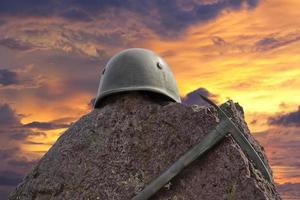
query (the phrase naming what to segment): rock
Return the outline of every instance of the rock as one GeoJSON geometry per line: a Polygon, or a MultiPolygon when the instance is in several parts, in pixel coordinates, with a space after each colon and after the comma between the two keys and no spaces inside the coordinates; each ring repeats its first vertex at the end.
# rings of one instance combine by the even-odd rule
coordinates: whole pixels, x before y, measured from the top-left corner
{"type": "MultiPolygon", "coordinates": [[[[117,95],[107,98],[102,108],[94,110],[77,121],[63,134],[59,138],[49,151],[44,155],[31,172],[27,175],[10,196],[10,199],[34,200],[55,199],[74,199],[129,200],[140,191],[153,179],[160,175],[163,171],[176,161],[181,155],[192,147],[217,125],[219,120],[213,107],[189,106],[160,100],[146,94],[131,93],[117,95]]],[[[267,181],[248,159],[239,146],[231,137],[226,137],[222,142],[202,157],[198,159],[185,169],[153,197],[150,199],[161,200],[176,200],[239,199],[243,200],[250,199],[260,200],[267,199],[281,199],[273,183],[267,181]]],[[[244,120],[242,108],[236,104],[223,104],[222,106],[243,131],[264,160],[266,159],[263,149],[250,133],[244,120]]]]}

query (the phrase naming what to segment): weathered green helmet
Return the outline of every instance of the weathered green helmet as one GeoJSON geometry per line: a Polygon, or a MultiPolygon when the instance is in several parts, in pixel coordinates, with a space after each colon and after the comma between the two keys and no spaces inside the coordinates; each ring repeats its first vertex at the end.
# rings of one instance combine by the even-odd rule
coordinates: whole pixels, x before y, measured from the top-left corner
{"type": "Polygon", "coordinates": [[[137,48],[133,48],[122,51],[111,58],[103,70],[97,95],[94,106],[96,108],[98,107],[102,99],[106,96],[122,92],[135,91],[148,91],[161,94],[167,97],[176,102],[181,102],[177,87],[176,82],[172,73],[167,63],[163,59],[153,52],[149,50],[145,49],[137,48]]]}

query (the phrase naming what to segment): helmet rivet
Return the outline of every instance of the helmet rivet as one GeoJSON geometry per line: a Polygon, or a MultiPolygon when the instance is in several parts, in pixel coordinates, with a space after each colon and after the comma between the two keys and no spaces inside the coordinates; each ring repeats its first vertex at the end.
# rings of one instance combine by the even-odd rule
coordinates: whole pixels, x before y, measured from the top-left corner
{"type": "Polygon", "coordinates": [[[157,61],[157,65],[158,69],[162,69],[162,66],[159,61],[158,63],[157,61]]]}

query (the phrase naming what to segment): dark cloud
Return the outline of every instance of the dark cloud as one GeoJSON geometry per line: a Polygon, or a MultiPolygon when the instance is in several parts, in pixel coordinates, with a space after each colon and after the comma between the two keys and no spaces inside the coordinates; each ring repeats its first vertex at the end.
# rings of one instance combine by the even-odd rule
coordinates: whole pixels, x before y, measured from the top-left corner
{"type": "MultiPolygon", "coordinates": [[[[191,4],[188,10],[182,8],[178,2],[171,0],[161,1],[158,0],[153,2],[154,5],[148,7],[154,7],[157,12],[154,12],[155,14],[150,13],[147,11],[140,13],[143,16],[149,16],[146,21],[146,26],[155,31],[159,35],[166,38],[171,37],[177,36],[186,30],[190,26],[197,23],[206,22],[210,20],[215,19],[222,11],[227,10],[237,10],[242,8],[243,4],[247,4],[249,8],[254,8],[258,4],[258,0],[238,0],[218,1],[208,4],[201,3],[197,2],[191,4]]],[[[134,5],[128,8],[139,14],[140,7],[134,5]]]]}
{"type": "Polygon", "coordinates": [[[26,143],[28,136],[37,135],[44,135],[44,133],[32,131],[30,128],[24,128],[21,122],[22,116],[18,114],[13,110],[9,104],[5,103],[0,105],[0,146],[1,144],[0,153],[0,199],[7,199],[8,193],[20,183],[24,174],[28,172],[36,162],[36,160],[28,160],[24,157],[21,156],[25,154],[18,146],[22,143],[26,143]]]}
{"type": "Polygon", "coordinates": [[[267,38],[264,38],[260,40],[255,44],[258,46],[266,46],[273,45],[279,42],[278,41],[278,40],[274,39],[276,38],[269,37],[265,37],[267,38]]]}
{"type": "Polygon", "coordinates": [[[18,173],[14,171],[8,170],[4,170],[6,171],[0,171],[0,186],[15,186],[22,180],[23,176],[23,174],[18,173]]]}
{"type": "Polygon", "coordinates": [[[288,45],[292,43],[297,42],[300,40],[300,36],[297,34],[292,34],[282,37],[277,37],[279,38],[271,37],[267,37],[263,38],[256,42],[255,46],[255,50],[261,51],[270,50],[284,46],[288,45]]]}
{"type": "Polygon", "coordinates": [[[217,36],[213,36],[215,37],[212,37],[212,40],[215,45],[223,46],[223,45],[227,44],[225,40],[222,38],[217,36]]]}
{"type": "Polygon", "coordinates": [[[0,159],[2,162],[7,159],[12,157],[20,150],[17,148],[12,148],[8,149],[0,149],[0,159]]]}
{"type": "Polygon", "coordinates": [[[297,111],[281,115],[273,117],[271,117],[268,119],[268,123],[271,125],[275,125],[290,126],[295,126],[300,127],[300,106],[299,106],[297,111]]]}
{"type": "Polygon", "coordinates": [[[11,159],[13,160],[9,160],[7,163],[13,167],[23,168],[24,169],[28,170],[32,168],[38,161],[39,160],[35,160],[29,161],[27,159],[23,159],[19,160],[11,159]]]}
{"type": "Polygon", "coordinates": [[[278,183],[277,188],[280,193],[282,197],[282,199],[298,199],[300,196],[300,183],[286,183],[282,184],[279,184],[278,183]]]}
{"type": "Polygon", "coordinates": [[[23,154],[22,150],[18,148],[12,148],[10,149],[0,149],[0,158],[1,162],[0,167],[0,199],[7,199],[8,195],[21,181],[25,174],[29,172],[38,161],[39,160],[29,160],[24,157],[20,156],[23,154]]]}
{"type": "Polygon", "coordinates": [[[42,130],[53,130],[63,128],[67,128],[71,125],[69,124],[59,124],[51,122],[43,122],[33,121],[35,122],[28,123],[23,125],[23,127],[28,128],[34,128],[42,130]]]}
{"type": "Polygon", "coordinates": [[[220,0],[212,2],[208,4],[203,1],[193,1],[185,2],[181,0],[149,0],[145,1],[135,0],[91,0],[87,1],[83,0],[70,0],[66,1],[46,0],[30,0],[26,1],[10,0],[2,0],[0,3],[0,15],[5,16],[18,16],[22,17],[27,16],[37,16],[42,17],[55,16],[59,16],[71,21],[90,21],[92,15],[93,18],[102,17],[101,13],[108,16],[112,14],[117,15],[120,13],[117,9],[128,11],[137,15],[140,20],[149,28],[155,31],[159,35],[164,37],[177,35],[185,30],[193,24],[214,19],[225,10],[236,10],[241,9],[245,4],[249,8],[255,8],[260,1],[258,0],[220,0]]]}
{"type": "MultiPolygon", "coordinates": [[[[40,132],[42,131],[49,130],[53,130],[63,128],[68,128],[70,125],[69,120],[72,118],[63,118],[48,122],[41,122],[35,121],[30,123],[24,124],[20,123],[21,117],[7,104],[0,104],[0,134],[6,136],[11,139],[18,140],[24,140],[24,141],[30,136],[46,136],[45,132],[40,132]],[[34,131],[31,129],[35,129],[42,130],[40,131],[34,131]]],[[[1,150],[0,152],[0,158],[1,156],[1,150]]],[[[4,156],[4,152],[2,152],[3,154],[4,156]]]]}
{"type": "Polygon", "coordinates": [[[7,188],[5,191],[5,188],[3,192],[2,190],[4,189],[0,190],[0,199],[4,199],[2,200],[6,199],[4,200],[8,199],[9,194],[11,190],[7,190],[7,188]]]}
{"type": "Polygon", "coordinates": [[[285,171],[281,173],[281,178],[292,178],[299,177],[300,163],[300,156],[298,152],[300,152],[300,140],[299,136],[300,130],[298,127],[275,127],[267,130],[263,132],[258,133],[254,133],[257,140],[263,145],[270,160],[271,166],[284,167],[290,167],[290,170],[285,171]]]}
{"type": "Polygon", "coordinates": [[[43,77],[40,75],[34,74],[32,69],[29,69],[25,67],[25,70],[24,68],[18,71],[13,71],[13,70],[2,68],[4,69],[0,69],[0,89],[16,89],[19,93],[19,89],[37,88],[40,87],[40,86],[43,81],[43,77]]]}
{"type": "Polygon", "coordinates": [[[22,144],[36,145],[53,145],[53,143],[49,143],[39,142],[30,141],[26,141],[22,144]]]}
{"type": "Polygon", "coordinates": [[[72,9],[62,13],[61,16],[62,17],[68,19],[72,21],[92,21],[92,18],[86,13],[78,9],[72,9]]]}
{"type": "Polygon", "coordinates": [[[22,51],[29,50],[35,47],[30,43],[25,42],[17,40],[13,38],[3,38],[5,39],[0,39],[0,45],[2,45],[3,46],[14,50],[18,50],[22,51]]]}
{"type": "Polygon", "coordinates": [[[4,25],[4,24],[7,22],[1,19],[0,20],[0,26],[4,25]]]}
{"type": "MultiPolygon", "coordinates": [[[[256,138],[263,146],[268,156],[270,165],[275,168],[275,177],[279,178],[282,180],[299,180],[300,176],[299,172],[300,170],[300,137],[299,139],[300,128],[296,127],[277,127],[258,133],[254,134],[256,138]],[[285,169],[287,170],[280,170],[285,169]]],[[[300,192],[300,183],[286,183],[282,184],[278,184],[277,188],[281,195],[282,199],[298,199],[300,192]]]]}
{"type": "Polygon", "coordinates": [[[62,117],[64,118],[59,118],[52,121],[50,122],[54,123],[59,124],[57,123],[63,124],[61,123],[68,124],[72,124],[73,122],[73,121],[77,120],[77,117],[62,117]]]}
{"type": "Polygon", "coordinates": [[[24,127],[22,123],[20,122],[21,118],[8,104],[0,104],[0,136],[5,136],[11,139],[18,140],[25,140],[28,136],[39,135],[45,135],[45,133],[41,132],[32,131],[29,127],[24,127]]]}
{"type": "Polygon", "coordinates": [[[18,126],[22,123],[20,123],[20,119],[19,117],[11,107],[7,104],[0,104],[0,129],[4,127],[13,127],[18,126]]]}
{"type": "Polygon", "coordinates": [[[62,7],[63,3],[62,3],[58,7],[58,5],[55,0],[29,0],[25,1],[11,0],[1,0],[0,3],[0,11],[1,15],[6,16],[45,16],[45,17],[50,15],[53,14],[55,9],[58,9],[62,7]]]}
{"type": "Polygon", "coordinates": [[[0,69],[0,85],[4,86],[18,84],[19,82],[18,74],[15,72],[11,71],[7,69],[0,69]]]}
{"type": "MultiPolygon", "coordinates": [[[[11,193],[17,186],[22,180],[22,179],[26,173],[28,173],[31,168],[38,162],[36,161],[27,161],[25,160],[21,161],[13,160],[9,163],[12,164],[7,166],[8,170],[1,170],[0,173],[0,198],[1,200],[8,199],[9,193],[11,193]]],[[[3,163],[4,162],[0,163],[3,164],[3,163]]]]}
{"type": "Polygon", "coordinates": [[[10,156],[11,158],[10,160],[6,161],[1,160],[1,164],[7,166],[3,168],[6,169],[10,169],[8,170],[0,170],[0,199],[8,199],[8,196],[10,192],[14,190],[21,181],[25,174],[28,173],[37,162],[37,160],[35,160],[29,161],[24,158],[18,159],[14,158],[17,156],[14,154],[10,156]]]}
{"type": "Polygon", "coordinates": [[[39,132],[30,130],[25,128],[26,129],[22,128],[18,128],[20,129],[12,129],[8,131],[7,132],[7,133],[11,139],[18,140],[24,140],[28,138],[30,136],[45,136],[47,135],[43,132],[39,132]]]}
{"type": "Polygon", "coordinates": [[[193,91],[189,93],[184,97],[183,96],[182,101],[184,104],[191,105],[207,105],[207,101],[206,103],[198,94],[200,94],[211,99],[212,101],[216,101],[217,95],[213,94],[206,89],[204,88],[198,88],[198,89],[193,91]]]}

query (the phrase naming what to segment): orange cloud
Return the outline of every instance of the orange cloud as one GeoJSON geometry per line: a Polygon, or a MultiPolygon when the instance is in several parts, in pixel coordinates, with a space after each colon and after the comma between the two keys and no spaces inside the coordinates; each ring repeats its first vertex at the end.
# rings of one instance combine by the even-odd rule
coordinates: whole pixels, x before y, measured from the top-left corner
{"type": "Polygon", "coordinates": [[[199,87],[205,87],[210,91],[220,95],[222,100],[225,100],[228,96],[241,103],[245,108],[247,113],[256,112],[267,112],[272,113],[278,111],[278,105],[283,102],[296,106],[300,100],[300,96],[294,96],[294,89],[300,87],[300,82],[297,77],[300,75],[300,57],[298,53],[300,50],[299,42],[300,36],[299,21],[295,21],[300,15],[297,9],[300,4],[295,1],[289,3],[285,1],[264,1],[254,10],[243,10],[239,12],[235,12],[225,13],[216,20],[205,24],[199,24],[191,27],[181,39],[176,41],[164,41],[157,38],[146,43],[145,46],[161,53],[168,52],[172,52],[166,58],[175,73],[182,96],[199,87]],[[283,4],[287,7],[286,10],[282,9],[283,4]]]}

